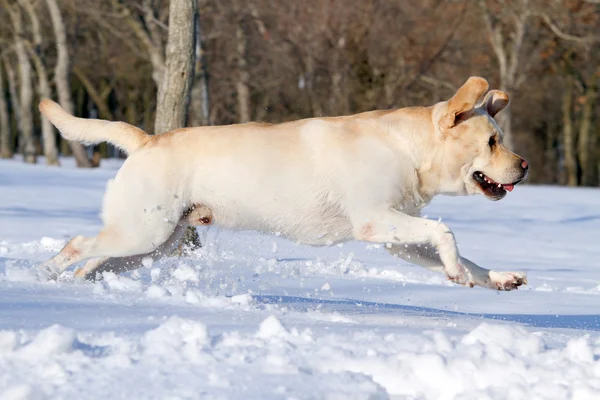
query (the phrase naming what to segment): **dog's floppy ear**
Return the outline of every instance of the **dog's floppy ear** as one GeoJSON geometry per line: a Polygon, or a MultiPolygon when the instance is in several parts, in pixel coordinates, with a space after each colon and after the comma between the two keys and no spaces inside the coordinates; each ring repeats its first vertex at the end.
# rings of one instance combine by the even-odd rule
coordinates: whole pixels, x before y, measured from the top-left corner
{"type": "Polygon", "coordinates": [[[479,77],[470,77],[462,87],[460,87],[453,97],[447,102],[447,111],[440,121],[440,127],[443,129],[448,129],[458,124],[461,120],[460,115],[474,109],[475,105],[482,94],[486,92],[489,86],[487,81],[483,78],[479,77]]]}
{"type": "Polygon", "coordinates": [[[502,91],[498,90],[492,90],[487,93],[484,99],[481,104],[481,107],[492,117],[493,117],[508,105],[510,100],[508,94],[502,91]]]}

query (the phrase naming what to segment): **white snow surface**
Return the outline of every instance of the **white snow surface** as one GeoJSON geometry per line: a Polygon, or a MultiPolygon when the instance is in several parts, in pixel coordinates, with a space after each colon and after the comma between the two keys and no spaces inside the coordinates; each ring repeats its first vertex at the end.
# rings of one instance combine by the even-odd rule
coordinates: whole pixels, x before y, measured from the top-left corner
{"type": "Polygon", "coordinates": [[[101,169],[85,170],[74,168],[72,159],[64,159],[62,168],[26,165],[17,160],[0,162],[0,399],[553,399],[600,399],[600,190],[533,186],[520,186],[498,203],[479,197],[439,197],[424,211],[431,220],[441,218],[454,230],[462,254],[486,268],[527,271],[530,285],[516,292],[497,292],[478,288],[468,289],[447,282],[444,277],[391,257],[382,246],[355,242],[327,247],[302,246],[275,235],[226,231],[211,226],[200,231],[205,246],[188,257],[145,261],[139,270],[121,275],[106,273],[103,281],[92,283],[74,279],[70,269],[56,282],[38,282],[32,268],[56,253],[73,235],[95,235],[101,226],[99,212],[105,185],[121,164],[115,160],[104,161],[101,169]]]}

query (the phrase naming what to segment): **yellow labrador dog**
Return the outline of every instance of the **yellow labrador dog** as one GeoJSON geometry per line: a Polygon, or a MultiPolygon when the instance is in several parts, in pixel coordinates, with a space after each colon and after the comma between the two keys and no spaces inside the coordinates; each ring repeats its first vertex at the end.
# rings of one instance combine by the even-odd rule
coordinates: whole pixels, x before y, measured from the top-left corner
{"type": "Polygon", "coordinates": [[[105,226],[96,237],[76,236],[54,257],[38,268],[41,276],[52,279],[76,262],[91,259],[76,275],[93,279],[97,272],[109,269],[121,271],[138,267],[143,256],[158,256],[175,243],[188,224],[215,224],[222,227],[280,233],[296,242],[317,245],[353,240],[386,244],[391,252],[409,261],[446,274],[450,280],[463,285],[510,290],[526,283],[526,275],[520,272],[496,272],[484,269],[459,255],[454,236],[447,226],[437,221],[420,218],[420,211],[438,194],[457,195],[480,194],[492,200],[499,200],[527,175],[528,163],[502,145],[503,135],[493,117],[509,103],[507,93],[492,90],[478,103],[489,86],[484,78],[470,77],[451,99],[430,106],[367,112],[351,116],[307,119],[279,124],[250,123],[237,125],[185,128],[153,137],[127,123],[75,118],[49,99],[41,101],[40,110],[61,132],[65,138],[88,143],[111,142],[128,153],[129,157],[109,184],[104,198],[102,217],[105,226]]]}

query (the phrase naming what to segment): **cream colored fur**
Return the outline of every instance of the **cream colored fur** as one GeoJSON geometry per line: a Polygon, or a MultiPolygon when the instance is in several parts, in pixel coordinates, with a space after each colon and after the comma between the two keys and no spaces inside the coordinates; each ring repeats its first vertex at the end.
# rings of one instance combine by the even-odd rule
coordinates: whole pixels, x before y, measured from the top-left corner
{"type": "Polygon", "coordinates": [[[40,111],[45,115],[52,116],[52,122],[66,139],[76,141],[92,144],[108,141],[130,154],[145,144],[151,138],[145,132],[138,128],[127,123],[88,119],[74,117],[69,114],[56,103],[47,99],[40,102],[40,111]]]}
{"type": "MultiPolygon", "coordinates": [[[[53,278],[71,264],[94,257],[78,274],[90,278],[101,269],[102,259],[138,257],[155,252],[161,245],[171,242],[185,224],[189,209],[195,205],[210,216],[210,222],[222,227],[278,233],[298,242],[317,245],[353,240],[391,244],[391,252],[428,268],[444,272],[451,280],[464,285],[510,290],[526,282],[524,273],[497,273],[481,268],[460,256],[452,232],[443,224],[419,217],[421,209],[437,194],[462,195],[485,193],[472,176],[478,170],[496,182],[507,184],[522,180],[527,172],[527,163],[501,145],[501,131],[492,117],[508,104],[508,95],[492,90],[480,104],[475,104],[489,86],[483,78],[471,77],[450,100],[432,106],[368,112],[351,116],[309,119],[274,125],[255,123],[225,126],[187,128],[152,137],[127,124],[75,118],[48,99],[41,102],[40,110],[69,139],[90,142],[110,141],[131,154],[108,187],[104,199],[102,216],[105,226],[98,236],[90,238],[76,237],[55,257],[40,267],[41,273],[53,278]],[[497,147],[489,146],[490,136],[497,138],[497,147]]],[[[125,270],[136,266],[115,268],[125,270]]]]}

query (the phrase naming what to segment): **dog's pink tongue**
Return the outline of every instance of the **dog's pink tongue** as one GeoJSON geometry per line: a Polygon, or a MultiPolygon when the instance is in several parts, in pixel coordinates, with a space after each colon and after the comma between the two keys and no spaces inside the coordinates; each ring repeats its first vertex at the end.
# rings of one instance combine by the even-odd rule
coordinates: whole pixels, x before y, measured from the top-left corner
{"type": "Polygon", "coordinates": [[[514,189],[514,185],[513,184],[509,184],[507,185],[503,185],[503,188],[508,191],[510,192],[514,189]]]}

